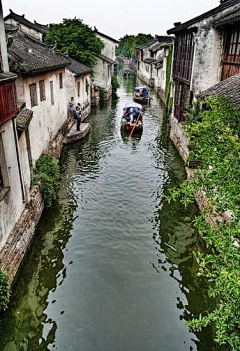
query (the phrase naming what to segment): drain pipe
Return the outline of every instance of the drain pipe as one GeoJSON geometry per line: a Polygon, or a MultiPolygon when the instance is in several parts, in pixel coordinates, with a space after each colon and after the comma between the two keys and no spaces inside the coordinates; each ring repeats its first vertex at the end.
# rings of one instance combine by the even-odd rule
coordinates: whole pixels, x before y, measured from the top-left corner
{"type": "Polygon", "coordinates": [[[23,182],[21,170],[20,157],[19,157],[18,140],[16,131],[16,127],[15,123],[14,118],[12,118],[12,122],[14,134],[15,146],[17,158],[18,167],[20,183],[21,185],[22,199],[24,204],[25,200],[24,187],[23,182]]]}

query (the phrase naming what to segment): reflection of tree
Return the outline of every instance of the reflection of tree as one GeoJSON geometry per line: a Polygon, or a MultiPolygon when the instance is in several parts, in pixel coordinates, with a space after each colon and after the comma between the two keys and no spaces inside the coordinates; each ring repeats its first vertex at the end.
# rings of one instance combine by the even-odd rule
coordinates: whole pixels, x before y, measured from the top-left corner
{"type": "MultiPolygon", "coordinates": [[[[153,267],[157,272],[164,271],[177,281],[180,289],[183,295],[183,298],[178,297],[176,302],[178,309],[182,310],[181,319],[187,320],[210,307],[212,303],[208,297],[203,281],[197,277],[197,268],[194,262],[192,252],[199,249],[197,235],[192,225],[192,221],[197,211],[195,205],[189,206],[186,210],[180,202],[173,202],[169,204],[164,200],[162,204],[155,212],[152,220],[154,229],[154,233],[153,237],[157,254],[156,262],[151,263],[153,267]]],[[[163,123],[162,130],[162,136],[159,142],[164,156],[167,173],[164,186],[170,187],[178,184],[181,180],[185,178],[182,162],[178,157],[172,157],[175,151],[172,146],[171,142],[169,142],[166,123],[163,123]]],[[[210,329],[198,335],[201,342],[198,347],[202,350],[213,350],[213,340],[210,329]]],[[[162,190],[157,191],[157,198],[160,198],[159,194],[162,194],[162,190]]]]}

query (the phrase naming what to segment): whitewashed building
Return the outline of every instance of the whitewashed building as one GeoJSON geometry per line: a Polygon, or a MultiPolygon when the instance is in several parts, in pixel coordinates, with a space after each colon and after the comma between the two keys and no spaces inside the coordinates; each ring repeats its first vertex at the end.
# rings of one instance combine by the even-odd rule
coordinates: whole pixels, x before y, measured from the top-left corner
{"type": "Polygon", "coordinates": [[[97,62],[94,68],[94,78],[96,86],[102,89],[103,93],[104,94],[100,97],[104,100],[108,100],[112,93],[111,78],[114,71],[114,65],[116,61],[116,50],[118,43],[118,41],[100,32],[95,28],[95,34],[103,41],[104,47],[101,53],[97,58],[97,62]]]}
{"type": "Polygon", "coordinates": [[[66,75],[65,67],[71,63],[67,58],[55,53],[52,47],[37,41],[26,34],[20,32],[12,38],[14,39],[8,51],[11,70],[17,74],[16,84],[18,104],[20,105],[25,104],[26,109],[30,109],[33,113],[33,117],[28,126],[31,151],[32,163],[34,164],[47,146],[49,142],[58,132],[67,117],[67,100],[65,84],[66,75]]]}
{"type": "Polygon", "coordinates": [[[169,54],[171,54],[170,47],[171,44],[165,44],[161,45],[161,56],[157,59],[153,65],[154,88],[154,89],[157,93],[163,102],[165,102],[165,96],[167,79],[166,74],[167,76],[167,62],[169,54]]]}
{"type": "Polygon", "coordinates": [[[153,88],[155,84],[155,78],[158,78],[158,85],[162,75],[158,72],[156,72],[155,67],[156,63],[160,69],[161,62],[163,57],[164,51],[164,44],[172,42],[173,37],[169,36],[156,36],[155,39],[141,45],[136,48],[137,66],[137,76],[148,85],[153,88]],[[155,75],[158,74],[158,76],[155,75]]]}
{"type": "Polygon", "coordinates": [[[179,150],[184,160],[188,158],[187,139],[182,128],[181,123],[184,119],[184,114],[188,105],[192,104],[196,97],[200,92],[208,89],[212,86],[240,72],[240,4],[239,0],[221,0],[219,6],[184,23],[176,22],[174,28],[168,30],[168,34],[175,34],[172,75],[173,89],[173,110],[170,117],[171,129],[170,135],[173,141],[179,150]]]}
{"type": "Polygon", "coordinates": [[[71,101],[72,96],[75,104],[80,103],[82,108],[82,120],[86,118],[90,114],[91,110],[91,84],[90,75],[93,70],[89,67],[79,62],[74,59],[69,57],[70,63],[66,68],[66,87],[67,101],[71,101]]]}
{"type": "Polygon", "coordinates": [[[15,27],[17,26],[23,32],[29,35],[38,40],[43,41],[48,31],[48,27],[49,26],[40,24],[35,21],[33,23],[25,18],[25,15],[19,15],[15,13],[10,9],[10,13],[4,18],[4,22],[15,27]]]}
{"type": "Polygon", "coordinates": [[[8,236],[23,211],[25,204],[25,190],[20,158],[16,125],[16,117],[18,112],[15,82],[17,76],[9,71],[8,59],[7,54],[6,40],[2,15],[2,6],[0,2],[0,88],[0,250],[2,249],[8,238],[8,236]]]}

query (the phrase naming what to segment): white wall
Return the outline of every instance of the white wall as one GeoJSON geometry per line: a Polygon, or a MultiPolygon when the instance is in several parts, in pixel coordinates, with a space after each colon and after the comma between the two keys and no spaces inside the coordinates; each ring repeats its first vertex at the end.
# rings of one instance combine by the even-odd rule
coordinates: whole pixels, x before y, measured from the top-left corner
{"type": "MultiPolygon", "coordinates": [[[[65,82],[65,70],[63,69],[31,77],[26,77],[24,80],[24,93],[26,104],[26,108],[33,110],[33,117],[29,126],[29,131],[31,148],[33,163],[39,158],[49,142],[56,134],[66,119],[67,117],[67,100],[65,82]],[[37,95],[38,105],[31,108],[31,102],[30,98],[29,85],[35,83],[36,83],[37,89],[37,95]],[[45,80],[45,88],[46,100],[40,102],[39,80],[45,80]],[[53,81],[54,99],[54,104],[51,103],[50,81],[53,81]],[[59,82],[59,73],[62,73],[63,79],[63,88],[60,89],[59,82]]],[[[15,84],[18,85],[18,78],[15,84]]]]}
{"type": "Polygon", "coordinates": [[[72,96],[73,98],[74,96],[74,103],[77,104],[78,102],[82,104],[80,105],[83,107],[89,104],[91,104],[90,97],[91,84],[90,79],[90,75],[88,74],[82,75],[84,76],[79,76],[75,77],[75,76],[71,71],[66,68],[65,72],[66,76],[66,90],[67,102],[70,102],[72,96]],[[78,96],[78,82],[80,82],[80,96],[78,96]],[[86,91],[86,81],[88,81],[89,87],[88,91],[86,91]]]}
{"type": "MultiPolygon", "coordinates": [[[[11,119],[0,126],[0,161],[2,173],[4,180],[4,187],[9,186],[10,189],[3,199],[0,200],[0,250],[4,245],[8,237],[16,222],[19,218],[24,208],[18,167],[16,150],[15,146],[14,131],[11,119]]],[[[3,190],[0,193],[0,197],[1,195],[3,190]]]]}
{"type": "MultiPolygon", "coordinates": [[[[39,32],[24,25],[20,24],[19,23],[20,28],[21,31],[33,37],[38,40],[42,41],[42,33],[39,32]]],[[[18,22],[15,20],[10,18],[6,20],[5,23],[14,25],[15,26],[19,25],[18,24],[18,22]]]]}
{"type": "Polygon", "coordinates": [[[111,59],[115,61],[116,57],[116,52],[115,52],[117,44],[114,42],[97,33],[96,32],[97,37],[99,37],[105,45],[101,53],[111,59]]]}
{"type": "Polygon", "coordinates": [[[98,59],[96,64],[94,68],[94,80],[96,84],[96,86],[103,88],[105,90],[109,90],[111,86],[111,75],[112,69],[111,67],[110,74],[108,74],[108,68],[109,64],[106,62],[100,59],[98,59]]]}

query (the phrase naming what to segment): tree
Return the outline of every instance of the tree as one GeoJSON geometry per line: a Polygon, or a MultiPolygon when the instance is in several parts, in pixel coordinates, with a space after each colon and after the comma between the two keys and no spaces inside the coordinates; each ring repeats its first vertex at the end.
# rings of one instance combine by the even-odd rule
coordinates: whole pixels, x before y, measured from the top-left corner
{"type": "Polygon", "coordinates": [[[62,23],[58,24],[50,24],[50,28],[45,40],[49,44],[57,43],[57,52],[63,53],[67,51],[70,56],[83,63],[91,67],[95,65],[98,56],[101,52],[104,47],[103,42],[98,38],[93,30],[81,20],[76,18],[72,19],[63,19],[62,23]]]}
{"type": "Polygon", "coordinates": [[[149,41],[153,40],[153,39],[152,35],[139,33],[137,36],[130,35],[126,35],[122,38],[120,38],[119,43],[119,49],[117,50],[117,54],[119,55],[123,55],[128,57],[135,58],[136,51],[136,47],[149,41]]]}

